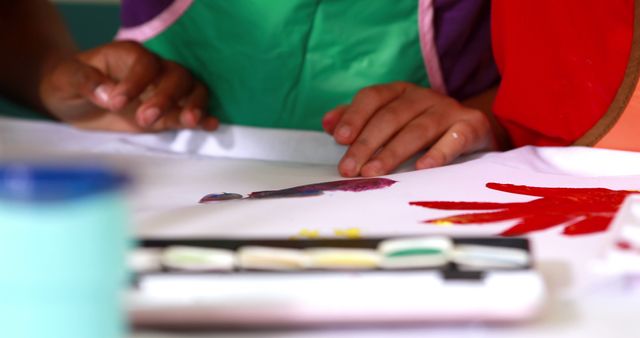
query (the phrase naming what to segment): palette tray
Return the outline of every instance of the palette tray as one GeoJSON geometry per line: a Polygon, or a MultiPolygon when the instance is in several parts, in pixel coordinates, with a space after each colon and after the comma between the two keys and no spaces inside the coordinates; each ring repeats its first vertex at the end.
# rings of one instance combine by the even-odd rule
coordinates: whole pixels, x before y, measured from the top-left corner
{"type": "Polygon", "coordinates": [[[130,315],[136,326],[184,328],[203,327],[270,327],[342,324],[421,323],[475,321],[508,322],[528,320],[538,314],[545,298],[545,286],[531,259],[528,240],[521,238],[455,238],[418,236],[398,238],[324,240],[223,239],[167,240],[144,240],[139,243],[138,253],[145,252],[147,264],[138,265],[135,288],[131,292],[130,315]]]}

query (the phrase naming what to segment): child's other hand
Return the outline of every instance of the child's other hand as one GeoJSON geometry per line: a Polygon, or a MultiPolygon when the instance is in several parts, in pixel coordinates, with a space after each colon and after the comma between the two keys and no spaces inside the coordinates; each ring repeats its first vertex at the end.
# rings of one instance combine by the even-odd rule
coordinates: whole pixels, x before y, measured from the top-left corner
{"type": "Polygon", "coordinates": [[[350,105],[340,106],[326,114],[323,120],[323,127],[328,133],[332,134],[337,142],[349,146],[338,167],[340,174],[346,177],[361,176],[377,176],[389,173],[406,160],[417,153],[426,149],[426,153],[415,162],[417,170],[446,165],[462,154],[491,149],[496,147],[490,121],[483,112],[463,106],[453,99],[430,90],[408,83],[399,82],[365,88],[357,94],[350,105]]]}
{"type": "Polygon", "coordinates": [[[206,87],[181,66],[173,62],[161,59],[135,42],[114,42],[79,54],[74,57],[55,60],[45,70],[40,87],[40,94],[44,107],[54,116],[77,127],[89,129],[132,132],[147,131],[159,131],[172,129],[201,127],[208,130],[217,128],[218,123],[215,118],[206,116],[208,93],[206,87]]]}

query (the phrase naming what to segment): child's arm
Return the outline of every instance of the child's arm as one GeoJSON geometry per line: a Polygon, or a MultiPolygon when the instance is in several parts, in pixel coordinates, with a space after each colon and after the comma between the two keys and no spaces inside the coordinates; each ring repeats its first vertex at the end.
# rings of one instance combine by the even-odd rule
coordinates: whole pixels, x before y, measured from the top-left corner
{"type": "Polygon", "coordinates": [[[2,0],[0,4],[0,44],[4,47],[0,57],[0,90],[8,96],[35,108],[46,112],[61,120],[82,128],[125,131],[159,130],[200,126],[213,130],[218,123],[214,118],[203,118],[208,98],[206,88],[182,67],[174,63],[160,59],[139,45],[131,42],[117,42],[108,44],[86,52],[79,53],[54,7],[47,0],[2,0]]]}
{"type": "Polygon", "coordinates": [[[463,105],[453,99],[409,83],[399,82],[365,88],[358,93],[350,105],[341,106],[327,113],[323,120],[323,126],[328,133],[332,134],[338,143],[348,145],[349,148],[339,164],[339,172],[345,177],[383,175],[389,173],[405,160],[426,149],[426,153],[416,162],[416,169],[423,169],[446,165],[461,155],[477,151],[498,149],[505,146],[504,134],[490,115],[490,106],[496,93],[493,89],[469,101],[469,106],[463,105]]]}

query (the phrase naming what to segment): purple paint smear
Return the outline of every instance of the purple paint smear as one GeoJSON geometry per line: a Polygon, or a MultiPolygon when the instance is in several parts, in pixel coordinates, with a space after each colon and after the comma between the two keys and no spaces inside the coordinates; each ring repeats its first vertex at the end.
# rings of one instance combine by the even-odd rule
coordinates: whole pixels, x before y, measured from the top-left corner
{"type": "Polygon", "coordinates": [[[238,199],[242,199],[243,197],[242,195],[234,193],[225,193],[227,192],[220,194],[216,193],[205,195],[199,202],[199,203],[203,203],[221,201],[238,199]]]}
{"type": "Polygon", "coordinates": [[[320,195],[326,191],[347,191],[356,192],[379,189],[388,187],[396,183],[394,180],[382,178],[370,178],[366,179],[342,180],[338,181],[326,182],[300,186],[279,190],[252,192],[248,198],[253,199],[267,198],[288,197],[315,195],[320,195]]]}
{"type": "MultiPolygon", "coordinates": [[[[305,197],[322,195],[326,191],[343,191],[358,192],[386,188],[398,182],[396,181],[384,178],[366,178],[362,179],[344,180],[318,183],[300,186],[279,190],[260,191],[250,193],[246,199],[280,198],[295,197],[305,197]]],[[[242,198],[240,194],[225,193],[223,194],[211,194],[207,195],[200,200],[200,203],[242,198]]]]}

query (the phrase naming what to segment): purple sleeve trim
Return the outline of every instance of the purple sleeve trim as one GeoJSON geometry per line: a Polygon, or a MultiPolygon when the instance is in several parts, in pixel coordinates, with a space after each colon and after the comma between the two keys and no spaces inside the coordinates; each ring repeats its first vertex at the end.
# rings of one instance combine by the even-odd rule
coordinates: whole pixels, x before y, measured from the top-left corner
{"type": "Polygon", "coordinates": [[[121,17],[122,27],[132,27],[141,25],[153,19],[161,13],[175,1],[173,0],[122,0],[121,5],[121,17]]]}
{"type": "Polygon", "coordinates": [[[442,74],[435,40],[434,27],[434,15],[433,0],[419,0],[418,15],[418,21],[421,49],[426,70],[429,80],[432,89],[443,94],[447,94],[447,89],[442,74]]]}
{"type": "Polygon", "coordinates": [[[491,43],[490,6],[491,0],[433,0],[435,12],[434,22],[436,47],[438,52],[443,79],[449,94],[458,99],[464,99],[479,93],[499,83],[499,74],[493,57],[491,43]]]}
{"type": "MultiPolygon", "coordinates": [[[[139,25],[130,27],[124,26],[119,30],[116,36],[116,40],[132,40],[140,42],[146,41],[156,36],[165,30],[181,17],[184,12],[193,4],[194,0],[175,0],[168,6],[151,19],[139,25]]],[[[134,1],[141,1],[139,0],[131,0],[134,1]]]]}

